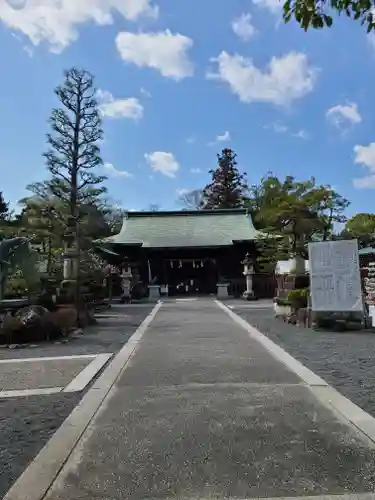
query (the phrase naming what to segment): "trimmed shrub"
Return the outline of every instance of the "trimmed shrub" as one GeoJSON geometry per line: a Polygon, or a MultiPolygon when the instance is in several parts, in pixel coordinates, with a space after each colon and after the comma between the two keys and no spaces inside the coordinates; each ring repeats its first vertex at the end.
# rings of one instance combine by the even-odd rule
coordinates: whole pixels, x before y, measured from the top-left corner
{"type": "Polygon", "coordinates": [[[302,308],[306,308],[307,306],[308,299],[309,293],[309,289],[307,288],[300,288],[302,289],[297,289],[291,290],[288,294],[288,300],[293,310],[297,311],[298,310],[302,308]]]}
{"type": "Polygon", "coordinates": [[[66,336],[76,327],[77,321],[77,316],[76,309],[71,307],[66,307],[68,308],[63,308],[59,309],[52,313],[50,313],[50,319],[53,324],[58,328],[62,335],[66,336]]]}

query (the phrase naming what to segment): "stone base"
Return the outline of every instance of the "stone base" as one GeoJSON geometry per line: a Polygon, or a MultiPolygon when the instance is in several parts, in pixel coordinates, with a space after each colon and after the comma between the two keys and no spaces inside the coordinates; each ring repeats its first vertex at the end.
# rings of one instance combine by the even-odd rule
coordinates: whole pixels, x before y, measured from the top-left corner
{"type": "Polygon", "coordinates": [[[363,330],[366,326],[366,316],[360,311],[335,312],[323,311],[312,311],[312,328],[319,330],[340,332],[345,331],[356,331],[363,330]]]}
{"type": "Polygon", "coordinates": [[[122,283],[122,296],[121,296],[124,300],[124,302],[129,302],[131,297],[131,293],[130,282],[128,279],[124,279],[122,283]]]}
{"type": "Polygon", "coordinates": [[[76,280],[72,279],[66,279],[62,280],[59,287],[59,291],[64,291],[69,290],[67,291],[74,290],[75,290],[76,284],[76,280]]]}
{"type": "Polygon", "coordinates": [[[245,291],[242,296],[243,299],[249,301],[257,300],[258,298],[255,296],[253,291],[249,292],[245,291]]]}
{"type": "Polygon", "coordinates": [[[228,290],[228,284],[224,283],[225,284],[221,283],[217,284],[217,297],[220,301],[222,299],[226,299],[229,297],[228,290]]]}
{"type": "Polygon", "coordinates": [[[369,312],[369,316],[371,319],[371,326],[374,327],[375,325],[375,305],[371,304],[368,308],[369,312]]]}
{"type": "Polygon", "coordinates": [[[280,305],[275,302],[274,303],[274,308],[275,316],[278,317],[286,317],[290,315],[292,311],[290,306],[288,305],[280,305]]]}
{"type": "Polygon", "coordinates": [[[158,301],[160,298],[160,286],[158,285],[149,285],[148,287],[149,291],[149,295],[148,300],[151,301],[158,301]]]}

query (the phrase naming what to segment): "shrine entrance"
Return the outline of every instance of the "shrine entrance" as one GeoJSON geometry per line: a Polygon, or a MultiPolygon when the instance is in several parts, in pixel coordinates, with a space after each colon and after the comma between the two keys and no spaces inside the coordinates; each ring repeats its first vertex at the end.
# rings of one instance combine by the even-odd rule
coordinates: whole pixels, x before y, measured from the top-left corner
{"type": "Polygon", "coordinates": [[[166,262],[168,291],[168,296],[191,295],[207,295],[216,293],[217,274],[216,263],[213,259],[206,258],[201,260],[193,259],[170,260],[166,262]]]}

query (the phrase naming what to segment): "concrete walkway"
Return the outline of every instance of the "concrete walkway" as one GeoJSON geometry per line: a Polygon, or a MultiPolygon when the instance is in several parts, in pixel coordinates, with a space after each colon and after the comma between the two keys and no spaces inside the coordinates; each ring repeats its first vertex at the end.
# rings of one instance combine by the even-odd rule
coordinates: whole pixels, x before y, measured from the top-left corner
{"type": "MultiPolygon", "coordinates": [[[[167,302],[162,305],[143,334],[139,334],[135,351],[48,492],[43,498],[50,500],[117,500],[229,498],[288,497],[372,492],[375,484],[375,455],[373,443],[343,418],[339,418],[317,399],[313,391],[293,370],[293,363],[279,361],[255,338],[213,301],[208,300],[167,302]]],[[[21,498],[21,490],[9,495],[9,499],[21,498]]],[[[24,499],[36,499],[30,494],[25,494],[24,499]]]]}

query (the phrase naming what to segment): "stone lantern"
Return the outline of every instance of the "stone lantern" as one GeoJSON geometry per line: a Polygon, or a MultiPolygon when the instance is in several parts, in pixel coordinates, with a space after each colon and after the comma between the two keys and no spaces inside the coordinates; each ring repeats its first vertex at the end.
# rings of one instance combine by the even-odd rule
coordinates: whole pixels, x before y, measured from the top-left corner
{"type": "Polygon", "coordinates": [[[246,280],[246,289],[243,295],[243,298],[247,300],[251,300],[255,299],[253,288],[253,277],[254,271],[253,262],[249,254],[250,253],[246,253],[244,261],[241,263],[244,265],[244,269],[243,274],[245,276],[246,280]]]}

